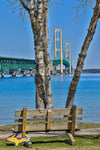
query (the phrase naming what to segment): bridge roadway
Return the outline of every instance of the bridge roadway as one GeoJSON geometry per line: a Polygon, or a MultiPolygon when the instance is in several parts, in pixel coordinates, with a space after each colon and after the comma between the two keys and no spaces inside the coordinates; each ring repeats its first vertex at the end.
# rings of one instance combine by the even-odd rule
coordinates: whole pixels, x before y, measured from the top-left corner
{"type": "MultiPolygon", "coordinates": [[[[33,73],[33,72],[35,69],[36,64],[35,66],[35,60],[30,59],[18,58],[1,57],[0,57],[0,72],[2,77],[4,77],[4,74],[7,73],[12,74],[13,77],[17,75],[15,74],[18,74],[19,70],[21,70],[21,74],[22,72],[25,77],[27,73],[30,73],[32,77],[33,73]]],[[[61,60],[54,60],[50,61],[50,70],[53,71],[55,66],[57,66],[61,64],[61,60]]],[[[69,68],[70,65],[68,61],[64,60],[63,61],[63,65],[67,68],[69,68]]]]}
{"type": "MultiPolygon", "coordinates": [[[[53,66],[56,66],[61,64],[61,60],[53,60],[52,63],[53,61],[53,66]]],[[[63,64],[66,68],[70,67],[70,66],[69,62],[63,59],[63,64]]],[[[72,67],[71,65],[71,69],[74,69],[72,67]]]]}

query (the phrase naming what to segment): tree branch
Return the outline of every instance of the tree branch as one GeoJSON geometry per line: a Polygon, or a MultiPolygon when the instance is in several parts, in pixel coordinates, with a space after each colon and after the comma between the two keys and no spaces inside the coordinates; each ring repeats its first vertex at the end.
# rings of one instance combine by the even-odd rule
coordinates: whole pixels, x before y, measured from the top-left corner
{"type": "Polygon", "coordinates": [[[29,14],[30,12],[30,10],[25,4],[22,0],[19,0],[22,5],[24,8],[24,9],[28,11],[29,14]]]}
{"type": "Polygon", "coordinates": [[[30,13],[31,25],[33,26],[32,29],[34,29],[34,31],[37,26],[37,17],[36,6],[35,8],[36,3],[35,0],[30,0],[30,13]]]}
{"type": "Polygon", "coordinates": [[[38,20],[40,27],[42,25],[43,21],[43,1],[42,0],[38,0],[37,3],[37,22],[38,20]]]}

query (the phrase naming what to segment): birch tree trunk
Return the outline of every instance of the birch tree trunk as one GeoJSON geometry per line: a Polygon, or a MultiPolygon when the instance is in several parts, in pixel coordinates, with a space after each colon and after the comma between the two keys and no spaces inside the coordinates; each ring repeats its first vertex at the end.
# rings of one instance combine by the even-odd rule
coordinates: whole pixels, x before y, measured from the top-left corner
{"type": "Polygon", "coordinates": [[[72,80],[70,86],[67,99],[66,103],[66,107],[72,107],[76,91],[77,87],[79,81],[83,66],[84,66],[84,61],[86,57],[87,53],[87,51],[92,40],[95,33],[95,32],[97,25],[98,20],[100,16],[100,0],[96,0],[96,7],[95,5],[93,16],[92,16],[88,31],[88,32],[82,47],[81,52],[79,55],[78,61],[77,64],[76,70],[75,72],[72,80]]]}
{"type": "Polygon", "coordinates": [[[45,70],[44,61],[43,44],[43,20],[42,22],[43,14],[43,4],[42,0],[38,0],[37,3],[37,8],[35,8],[36,6],[35,7],[35,2],[36,1],[32,0],[30,2],[30,16],[31,24],[34,36],[34,41],[35,51],[35,55],[36,71],[35,77],[36,93],[36,108],[41,109],[45,108],[46,107],[45,100],[45,70]]]}
{"type": "Polygon", "coordinates": [[[44,52],[44,58],[45,72],[45,91],[46,95],[45,93],[46,99],[46,108],[51,108],[53,107],[52,94],[51,90],[50,77],[50,69],[49,62],[50,64],[48,49],[49,42],[48,29],[48,0],[44,0],[43,5],[44,9],[43,7],[43,19],[44,17],[43,21],[44,19],[43,26],[44,24],[43,28],[44,38],[43,44],[44,52]]]}
{"type": "Polygon", "coordinates": [[[52,100],[52,96],[50,80],[49,60],[48,46],[49,42],[48,33],[48,0],[37,0],[37,3],[36,3],[35,4],[35,0],[30,0],[30,16],[32,28],[34,36],[35,53],[36,71],[35,77],[36,93],[36,108],[40,109],[47,108],[52,108],[53,106],[52,100]],[[37,4],[37,6],[35,5],[37,4]]]}

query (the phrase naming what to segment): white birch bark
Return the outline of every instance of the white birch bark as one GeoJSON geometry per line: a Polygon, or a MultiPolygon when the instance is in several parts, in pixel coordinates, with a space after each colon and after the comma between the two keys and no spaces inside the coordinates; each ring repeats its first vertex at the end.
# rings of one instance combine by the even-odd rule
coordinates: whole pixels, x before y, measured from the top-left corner
{"type": "Polygon", "coordinates": [[[35,1],[31,0],[30,3],[30,16],[32,28],[34,36],[35,53],[36,69],[35,81],[36,85],[36,108],[42,109],[43,108],[51,108],[53,107],[52,96],[50,80],[50,76],[49,61],[48,44],[49,44],[48,31],[48,0],[37,0],[37,8],[35,5],[35,1]]]}
{"type": "Polygon", "coordinates": [[[49,42],[48,27],[48,0],[44,0],[43,5],[44,9],[43,7],[43,21],[44,19],[43,25],[44,39],[43,43],[44,53],[44,58],[45,72],[45,92],[46,94],[45,93],[46,98],[45,96],[46,100],[46,108],[51,108],[53,107],[52,94],[50,80],[50,66],[49,62],[50,64],[48,49],[49,42]]]}
{"type": "Polygon", "coordinates": [[[44,79],[45,75],[44,57],[42,44],[43,34],[43,24],[42,20],[43,14],[43,4],[42,0],[38,0],[37,3],[37,8],[35,8],[35,1],[31,0],[30,3],[30,16],[32,28],[34,36],[34,41],[35,51],[35,55],[36,71],[35,77],[36,93],[36,108],[41,109],[45,108],[45,88],[44,81],[45,83],[44,79]]]}

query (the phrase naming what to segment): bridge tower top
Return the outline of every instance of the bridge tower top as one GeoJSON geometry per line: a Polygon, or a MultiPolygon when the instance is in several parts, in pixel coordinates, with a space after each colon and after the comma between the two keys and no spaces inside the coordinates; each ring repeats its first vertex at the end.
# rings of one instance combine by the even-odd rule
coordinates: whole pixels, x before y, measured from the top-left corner
{"type": "Polygon", "coordinates": [[[55,45],[55,54],[54,58],[56,61],[56,52],[59,51],[60,51],[61,56],[60,54],[61,64],[61,77],[63,74],[63,64],[62,51],[62,31],[59,27],[58,29],[55,29],[54,35],[55,43],[54,41],[55,45]],[[60,42],[60,47],[58,49],[57,46],[57,41],[60,42]],[[59,33],[59,37],[57,37],[57,31],[59,33]]]}

